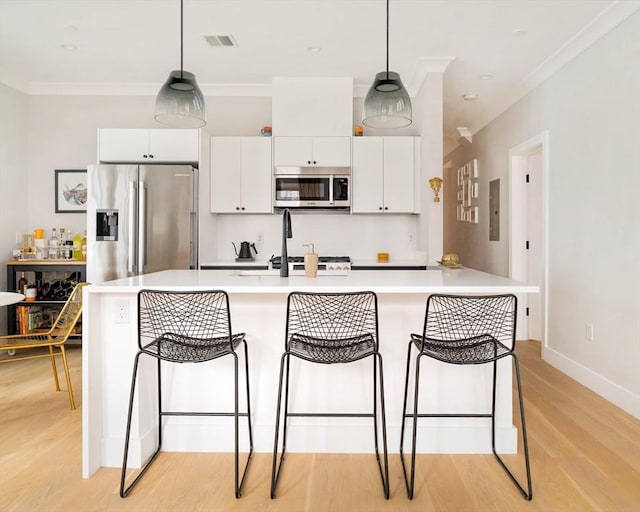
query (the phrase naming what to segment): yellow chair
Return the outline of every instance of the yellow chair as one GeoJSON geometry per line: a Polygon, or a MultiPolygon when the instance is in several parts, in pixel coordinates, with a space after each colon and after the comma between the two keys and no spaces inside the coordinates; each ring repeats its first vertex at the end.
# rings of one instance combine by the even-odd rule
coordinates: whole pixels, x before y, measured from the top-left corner
{"type": "Polygon", "coordinates": [[[0,350],[16,350],[48,347],[48,353],[42,354],[16,357],[0,360],[1,363],[46,357],[50,357],[56,389],[60,391],[59,383],[55,359],[55,355],[62,355],[62,358],[71,409],[76,409],[64,345],[72,332],[82,312],[82,288],[89,283],[77,284],[49,330],[45,332],[0,336],[0,350]],[[54,353],[54,346],[60,350],[59,354],[54,353]]]}

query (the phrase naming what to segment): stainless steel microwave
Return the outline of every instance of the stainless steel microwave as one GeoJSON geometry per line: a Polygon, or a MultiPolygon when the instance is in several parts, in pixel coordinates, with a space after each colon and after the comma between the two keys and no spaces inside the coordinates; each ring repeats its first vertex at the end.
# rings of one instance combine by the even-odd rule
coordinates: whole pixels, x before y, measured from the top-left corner
{"type": "Polygon", "coordinates": [[[279,167],[274,169],[273,183],[274,187],[274,207],[279,208],[332,209],[349,209],[351,204],[350,173],[350,168],[310,167],[279,167]]]}

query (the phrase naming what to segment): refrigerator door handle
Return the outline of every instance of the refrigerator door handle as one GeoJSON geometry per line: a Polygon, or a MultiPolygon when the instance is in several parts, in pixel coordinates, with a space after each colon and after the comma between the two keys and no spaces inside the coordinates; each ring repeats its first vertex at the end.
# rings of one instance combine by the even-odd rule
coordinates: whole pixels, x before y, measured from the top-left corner
{"type": "Polygon", "coordinates": [[[138,274],[144,274],[144,271],[146,263],[146,242],[147,210],[146,201],[147,197],[146,185],[144,181],[139,181],[139,198],[138,221],[138,274]]]}
{"type": "Polygon", "coordinates": [[[134,242],[136,239],[136,220],[137,202],[136,181],[130,181],[129,184],[128,221],[128,256],[127,271],[131,274],[137,273],[136,250],[134,242]]]}

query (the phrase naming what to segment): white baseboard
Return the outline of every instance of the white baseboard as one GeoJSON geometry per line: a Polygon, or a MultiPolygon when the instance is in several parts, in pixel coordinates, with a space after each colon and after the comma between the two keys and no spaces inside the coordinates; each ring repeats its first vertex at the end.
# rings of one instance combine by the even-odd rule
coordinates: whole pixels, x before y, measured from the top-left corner
{"type": "MultiPolygon", "coordinates": [[[[290,425],[287,442],[287,452],[292,453],[374,453],[373,425],[306,424],[302,425],[290,425]]],[[[445,453],[468,454],[491,453],[491,431],[489,425],[456,423],[450,421],[445,425],[418,425],[417,453],[445,453]]],[[[166,424],[163,433],[163,450],[179,452],[233,452],[233,428],[229,425],[223,425],[179,423],[175,424],[166,424]]],[[[155,450],[156,432],[149,432],[141,438],[132,438],[129,451],[128,467],[137,468],[155,450]]],[[[102,465],[106,467],[120,467],[122,463],[123,439],[119,438],[103,439],[102,465]]],[[[518,430],[513,426],[497,426],[497,452],[507,454],[517,453],[518,430]]],[[[254,426],[254,450],[258,453],[272,453],[274,431],[272,426],[254,426]]],[[[388,450],[390,454],[399,454],[400,426],[388,426],[387,432],[388,450]]],[[[240,423],[240,452],[248,452],[246,424],[240,423]]],[[[408,426],[405,433],[405,453],[410,452],[411,432],[408,426]]]]}
{"type": "Polygon", "coordinates": [[[607,400],[611,402],[636,418],[640,419],[640,396],[637,395],[606,378],[557,351],[547,347],[543,347],[542,352],[542,359],[607,400]]]}

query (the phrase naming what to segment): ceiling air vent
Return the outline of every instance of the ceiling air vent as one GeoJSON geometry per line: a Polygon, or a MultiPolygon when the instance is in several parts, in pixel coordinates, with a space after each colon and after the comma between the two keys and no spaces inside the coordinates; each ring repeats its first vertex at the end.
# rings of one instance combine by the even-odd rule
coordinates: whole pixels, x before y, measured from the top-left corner
{"type": "Polygon", "coordinates": [[[208,44],[213,47],[237,47],[238,45],[234,38],[231,34],[226,35],[209,35],[203,36],[208,44]]]}

